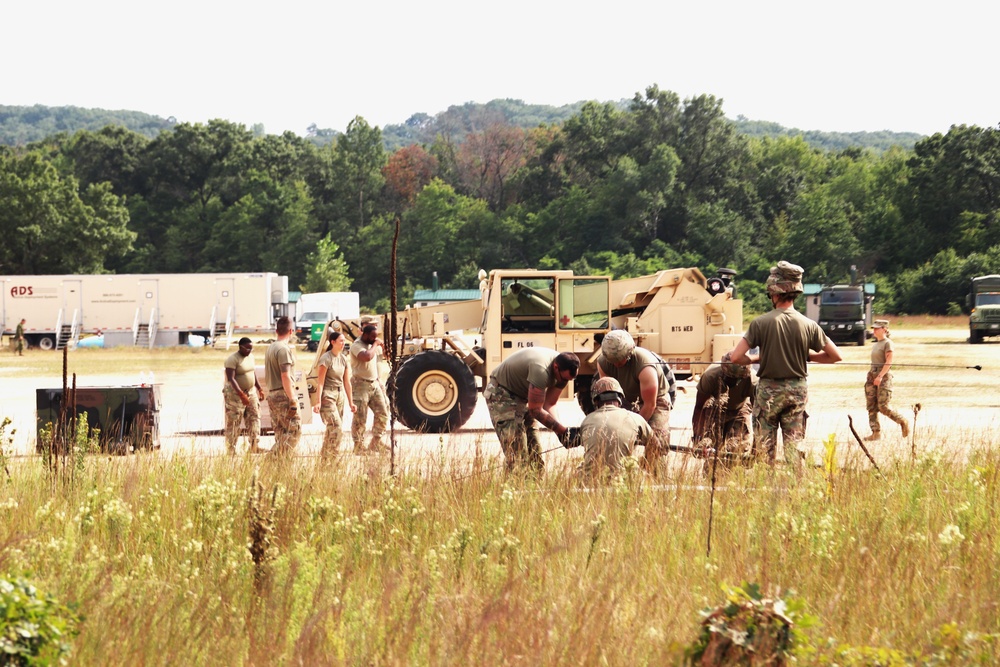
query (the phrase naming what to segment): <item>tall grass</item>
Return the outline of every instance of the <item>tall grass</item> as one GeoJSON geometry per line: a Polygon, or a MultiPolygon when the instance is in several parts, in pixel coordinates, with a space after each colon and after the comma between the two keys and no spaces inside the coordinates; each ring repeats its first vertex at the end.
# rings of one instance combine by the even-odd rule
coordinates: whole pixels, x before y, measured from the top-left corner
{"type": "Polygon", "coordinates": [[[959,458],[939,455],[879,462],[885,477],[856,464],[828,478],[816,468],[798,478],[762,467],[724,475],[715,499],[711,556],[706,554],[708,494],[696,465],[660,486],[631,473],[601,488],[582,489],[568,468],[551,470],[541,479],[507,477],[481,463],[474,473],[441,460],[388,477],[377,463],[345,459],[324,467],[312,459],[275,463],[229,458],[89,457],[72,478],[51,478],[38,459],[15,460],[0,487],[0,576],[23,577],[64,602],[76,603],[83,619],[71,659],[80,665],[589,664],[679,664],[699,632],[699,610],[724,602],[723,585],[756,582],[769,595],[794,595],[820,623],[804,630],[798,653],[806,663],[875,664],[873,654],[929,664],[933,653],[951,660],[993,663],[1000,656],[990,635],[1000,632],[997,522],[998,448],[992,437],[981,437],[959,458]]]}

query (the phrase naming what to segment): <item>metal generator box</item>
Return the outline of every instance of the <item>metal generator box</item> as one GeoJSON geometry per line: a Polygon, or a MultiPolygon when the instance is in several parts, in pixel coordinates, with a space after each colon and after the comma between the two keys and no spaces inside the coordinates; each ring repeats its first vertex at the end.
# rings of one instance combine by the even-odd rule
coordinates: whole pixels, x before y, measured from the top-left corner
{"type": "MultiPolygon", "coordinates": [[[[74,404],[67,407],[63,432],[68,440],[72,439],[69,433],[75,411],[77,432],[85,428],[88,437],[97,437],[102,452],[123,453],[140,449],[151,449],[158,446],[159,415],[161,403],[159,384],[146,385],[89,387],[78,387],[75,392],[74,404]]],[[[52,431],[53,425],[59,424],[63,403],[63,388],[41,388],[36,390],[36,416],[39,434],[52,431]]],[[[35,448],[43,452],[47,445],[40,436],[35,448]]]]}

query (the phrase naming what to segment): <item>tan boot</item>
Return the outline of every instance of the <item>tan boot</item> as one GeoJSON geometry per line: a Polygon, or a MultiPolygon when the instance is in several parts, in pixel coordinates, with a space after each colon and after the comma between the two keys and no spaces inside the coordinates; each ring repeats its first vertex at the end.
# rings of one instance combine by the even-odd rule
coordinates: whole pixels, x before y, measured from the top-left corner
{"type": "Polygon", "coordinates": [[[901,431],[903,439],[909,437],[910,430],[908,421],[904,418],[900,423],[901,431]]]}
{"type": "Polygon", "coordinates": [[[866,441],[876,441],[880,440],[881,436],[879,431],[873,431],[872,434],[863,439],[866,441]]]}

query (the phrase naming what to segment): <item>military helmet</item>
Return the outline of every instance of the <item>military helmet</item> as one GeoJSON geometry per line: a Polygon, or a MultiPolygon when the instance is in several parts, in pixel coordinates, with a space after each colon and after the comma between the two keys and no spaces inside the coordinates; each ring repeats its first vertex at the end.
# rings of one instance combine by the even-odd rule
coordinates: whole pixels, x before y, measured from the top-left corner
{"type": "Polygon", "coordinates": [[[613,400],[613,394],[620,403],[624,403],[624,393],[622,388],[617,379],[610,377],[601,377],[594,381],[591,387],[591,395],[594,403],[613,400]]]}
{"type": "Polygon", "coordinates": [[[618,364],[628,360],[636,346],[634,340],[628,332],[623,330],[613,330],[606,334],[602,342],[601,347],[603,356],[612,364],[618,364]]]}
{"type": "Polygon", "coordinates": [[[783,260],[778,262],[776,266],[771,267],[769,276],[766,281],[767,290],[769,295],[776,294],[795,294],[802,293],[804,289],[802,282],[804,272],[802,267],[783,260]]]}

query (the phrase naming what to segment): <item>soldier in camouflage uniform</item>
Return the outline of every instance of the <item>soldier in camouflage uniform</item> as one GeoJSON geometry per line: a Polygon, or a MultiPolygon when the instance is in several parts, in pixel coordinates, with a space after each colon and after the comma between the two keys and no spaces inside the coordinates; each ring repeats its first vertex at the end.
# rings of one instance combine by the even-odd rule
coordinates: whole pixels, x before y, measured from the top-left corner
{"type": "MultiPolygon", "coordinates": [[[[578,471],[585,479],[606,478],[621,472],[624,459],[632,454],[636,447],[648,448],[653,445],[655,438],[653,430],[646,420],[636,413],[622,407],[625,400],[625,395],[619,382],[612,377],[602,377],[593,382],[591,389],[595,410],[586,416],[579,428],[579,437],[575,439],[584,447],[584,460],[578,471]]],[[[571,441],[567,447],[577,444],[571,441]]]]}
{"type": "Polygon", "coordinates": [[[879,440],[881,436],[879,418],[880,412],[901,426],[901,434],[905,439],[909,434],[909,424],[905,417],[890,408],[889,404],[892,395],[893,377],[890,371],[894,353],[887,320],[881,319],[873,322],[873,334],[876,340],[871,349],[871,368],[867,374],[865,386],[866,405],[872,433],[865,439],[870,441],[879,440]]]}
{"type": "Polygon", "coordinates": [[[276,341],[270,344],[265,355],[265,382],[268,391],[267,398],[275,441],[270,453],[277,456],[288,455],[296,448],[301,436],[301,419],[298,409],[298,402],[294,389],[295,358],[293,349],[289,343],[292,330],[288,316],[281,316],[276,323],[276,341]]]}
{"type": "Polygon", "coordinates": [[[259,401],[264,399],[264,393],[256,377],[255,362],[252,354],[253,344],[249,338],[244,337],[239,340],[238,350],[228,357],[224,363],[226,381],[223,391],[225,407],[225,443],[229,454],[236,454],[241,426],[246,428],[249,452],[257,452],[261,425],[259,401]]]}
{"type": "Polygon", "coordinates": [[[484,397],[505,458],[508,472],[525,465],[529,470],[540,471],[544,468],[537,432],[536,420],[557,434],[565,445],[570,430],[561,424],[551,411],[568,382],[576,377],[580,362],[574,353],[559,353],[548,348],[532,347],[515,352],[495,368],[484,391],[484,397]]]}
{"type": "Polygon", "coordinates": [[[754,319],[732,353],[731,362],[745,365],[760,363],[759,377],[753,414],[755,450],[757,455],[766,454],[769,463],[775,463],[778,428],[782,430],[785,461],[800,472],[806,454],[798,448],[805,436],[808,362],[835,363],[841,360],[839,349],[824,333],[817,323],[807,318],[794,309],[794,299],[803,292],[801,267],[781,260],[771,271],[765,284],[774,309],[767,314],[754,319]],[[760,348],[759,356],[751,357],[746,353],[755,346],[760,348]]]}
{"type": "Polygon", "coordinates": [[[731,453],[730,459],[745,454],[752,444],[751,418],[757,383],[757,378],[748,366],[732,363],[730,353],[726,353],[721,359],[720,364],[709,367],[699,380],[692,422],[694,445],[705,450],[718,447],[720,453],[731,453]]]}
{"type": "Polygon", "coordinates": [[[646,448],[642,462],[645,470],[654,471],[659,458],[668,450],[670,442],[669,423],[675,389],[674,373],[656,354],[636,345],[631,335],[625,330],[614,330],[605,335],[601,347],[602,352],[597,361],[599,376],[615,378],[623,389],[624,407],[635,411],[650,424],[656,439],[646,448]]]}
{"type": "Polygon", "coordinates": [[[320,403],[314,407],[314,412],[319,412],[326,427],[320,455],[325,459],[333,458],[338,454],[343,432],[342,418],[345,405],[349,405],[352,413],[358,410],[353,400],[349,360],[343,354],[346,340],[340,331],[332,331],[329,335],[329,347],[319,359],[317,383],[321,390],[320,403]]]}
{"type": "Polygon", "coordinates": [[[378,367],[378,358],[385,355],[384,346],[379,336],[377,325],[369,324],[363,327],[362,334],[350,347],[351,382],[353,393],[353,402],[356,407],[351,429],[355,454],[378,453],[385,451],[381,438],[387,427],[389,410],[387,396],[380,379],[378,367]],[[369,407],[374,417],[371,439],[368,448],[363,447],[369,407]]]}

